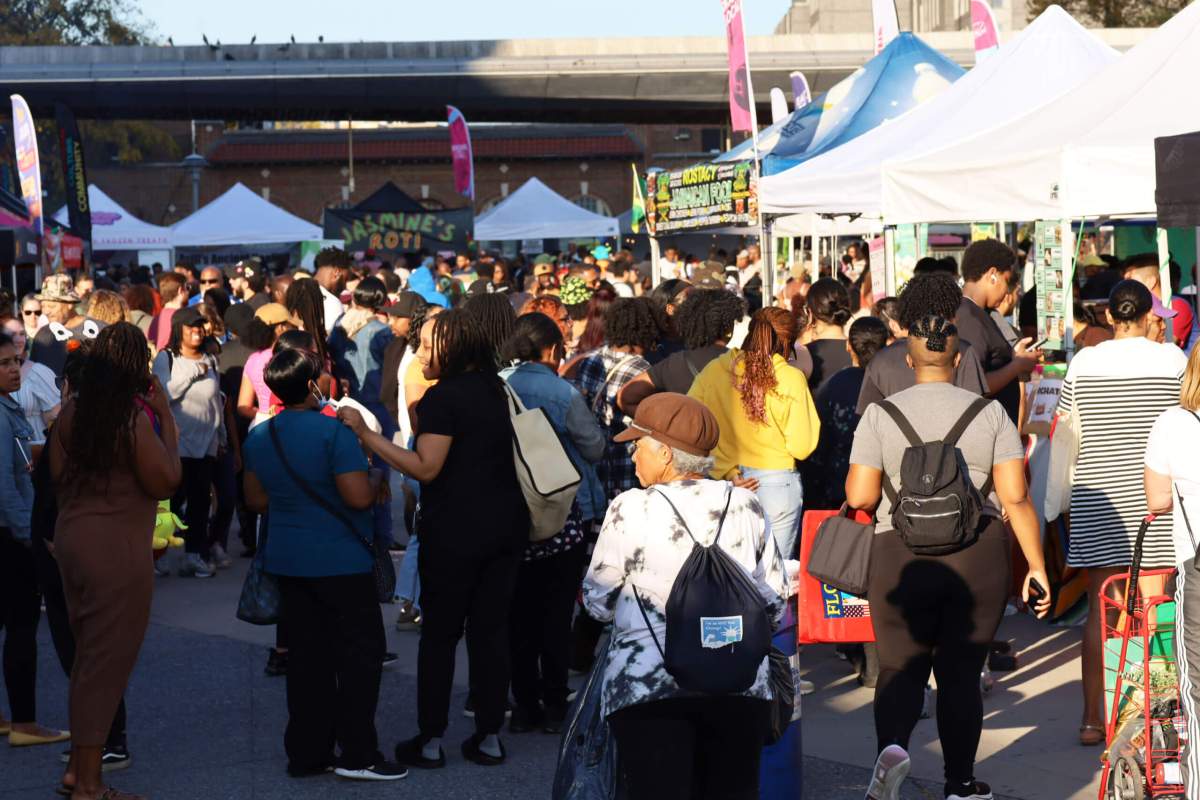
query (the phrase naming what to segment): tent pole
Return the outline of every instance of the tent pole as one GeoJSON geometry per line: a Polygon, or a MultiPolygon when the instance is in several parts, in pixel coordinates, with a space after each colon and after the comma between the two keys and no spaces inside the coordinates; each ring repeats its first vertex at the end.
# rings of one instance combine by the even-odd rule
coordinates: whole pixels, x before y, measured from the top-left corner
{"type": "Polygon", "coordinates": [[[897,291],[895,255],[894,251],[895,243],[894,226],[886,226],[883,233],[885,241],[884,246],[885,280],[885,291],[887,296],[895,298],[897,291]]]}
{"type": "MultiPolygon", "coordinates": [[[[1160,265],[1160,278],[1159,295],[1164,304],[1169,306],[1172,295],[1172,288],[1169,269],[1170,253],[1168,233],[1167,229],[1159,227],[1157,231],[1157,247],[1160,265]]],[[[1165,324],[1165,342],[1170,343],[1174,342],[1173,328],[1172,324],[1165,324]]]]}
{"type": "Polygon", "coordinates": [[[660,284],[662,279],[661,272],[661,263],[660,248],[658,240],[656,236],[650,234],[649,240],[652,269],[652,287],[656,287],[660,284]]]}

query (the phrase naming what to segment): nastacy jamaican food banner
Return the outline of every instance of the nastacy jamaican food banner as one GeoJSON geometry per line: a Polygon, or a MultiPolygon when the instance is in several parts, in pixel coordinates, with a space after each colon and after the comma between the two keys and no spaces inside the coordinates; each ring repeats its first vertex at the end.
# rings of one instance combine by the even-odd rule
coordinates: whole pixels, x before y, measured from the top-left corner
{"type": "Polygon", "coordinates": [[[324,216],[324,235],[326,239],[342,239],[348,251],[368,250],[398,252],[414,252],[424,247],[431,253],[446,250],[465,251],[472,240],[474,216],[471,208],[419,212],[366,212],[349,209],[326,209],[324,216]]]}
{"type": "Polygon", "coordinates": [[[702,164],[680,170],[653,172],[647,176],[646,211],[649,228],[656,235],[677,231],[716,227],[751,226],[758,223],[757,177],[752,160],[726,163],[702,164]]]}

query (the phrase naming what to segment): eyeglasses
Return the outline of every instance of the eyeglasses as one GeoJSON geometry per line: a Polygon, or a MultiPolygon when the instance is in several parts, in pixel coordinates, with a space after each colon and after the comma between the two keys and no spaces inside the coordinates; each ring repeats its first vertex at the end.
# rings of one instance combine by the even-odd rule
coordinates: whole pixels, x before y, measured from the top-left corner
{"type": "Polygon", "coordinates": [[[200,282],[201,285],[218,285],[222,282],[218,279],[201,279],[200,282]]]}
{"type": "Polygon", "coordinates": [[[21,311],[23,316],[39,316],[41,312],[38,310],[29,309],[25,309],[21,311]]]}

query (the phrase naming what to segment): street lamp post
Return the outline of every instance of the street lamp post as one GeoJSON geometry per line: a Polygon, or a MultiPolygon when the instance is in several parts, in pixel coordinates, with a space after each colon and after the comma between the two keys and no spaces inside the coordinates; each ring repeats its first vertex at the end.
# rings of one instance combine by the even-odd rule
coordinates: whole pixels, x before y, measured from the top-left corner
{"type": "Polygon", "coordinates": [[[190,171],[192,183],[192,208],[193,212],[197,211],[199,206],[200,184],[201,170],[208,165],[207,160],[201,155],[194,151],[183,159],[181,165],[190,171]]]}

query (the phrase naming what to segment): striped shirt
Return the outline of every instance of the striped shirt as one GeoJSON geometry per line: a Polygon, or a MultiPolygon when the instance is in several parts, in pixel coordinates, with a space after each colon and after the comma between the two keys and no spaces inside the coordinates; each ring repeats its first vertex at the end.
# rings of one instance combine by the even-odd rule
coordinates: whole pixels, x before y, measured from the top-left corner
{"type": "MultiPolygon", "coordinates": [[[[1143,459],[1151,428],[1161,412],[1178,404],[1181,383],[1187,360],[1183,352],[1174,345],[1156,343],[1138,336],[1103,342],[1076,354],[1068,369],[1057,410],[1060,415],[1076,415],[1079,454],[1071,497],[1071,527],[1067,561],[1070,566],[1090,568],[1130,565],[1138,527],[1147,510],[1143,486],[1143,459]]],[[[1143,565],[1148,568],[1174,565],[1170,520],[1164,517],[1150,527],[1144,544],[1143,565]]]]}

